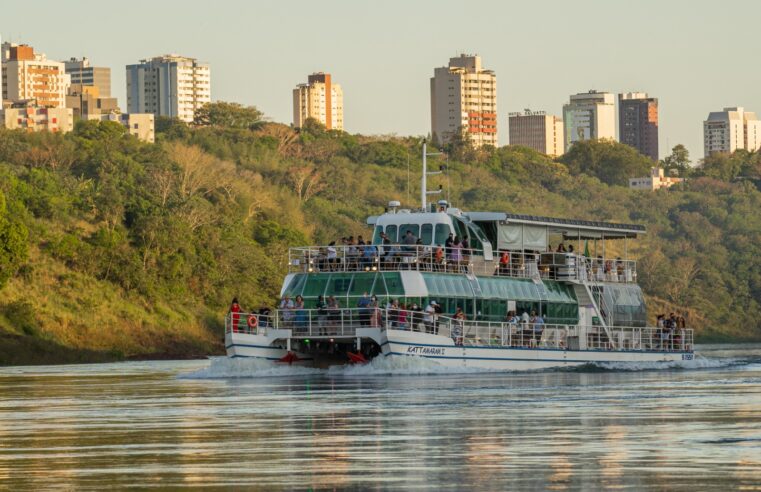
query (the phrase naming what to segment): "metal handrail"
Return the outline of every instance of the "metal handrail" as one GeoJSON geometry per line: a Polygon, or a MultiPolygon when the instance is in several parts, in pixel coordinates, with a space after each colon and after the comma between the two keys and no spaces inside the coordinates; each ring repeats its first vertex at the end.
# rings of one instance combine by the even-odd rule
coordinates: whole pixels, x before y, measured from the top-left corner
{"type": "Polygon", "coordinates": [[[503,277],[633,283],[637,281],[636,261],[617,258],[589,258],[575,253],[523,252],[500,250],[494,251],[490,261],[485,260],[482,249],[471,248],[465,249],[410,245],[301,246],[289,249],[289,269],[290,273],[395,271],[408,270],[441,273],[472,274],[480,276],[494,276],[503,277]]]}
{"type": "Polygon", "coordinates": [[[573,350],[688,352],[694,349],[694,331],[686,328],[668,329],[653,327],[625,327],[609,326],[607,333],[604,327],[595,325],[552,324],[515,321],[473,321],[454,318],[448,315],[427,315],[420,311],[412,311],[371,306],[356,308],[308,309],[298,308],[272,311],[268,316],[254,313],[228,313],[225,318],[225,333],[243,333],[257,335],[267,335],[272,330],[290,330],[284,336],[295,338],[312,338],[355,337],[359,328],[398,329],[451,337],[456,345],[538,348],[573,350]],[[255,327],[250,325],[249,319],[253,315],[256,319],[255,327]]]}

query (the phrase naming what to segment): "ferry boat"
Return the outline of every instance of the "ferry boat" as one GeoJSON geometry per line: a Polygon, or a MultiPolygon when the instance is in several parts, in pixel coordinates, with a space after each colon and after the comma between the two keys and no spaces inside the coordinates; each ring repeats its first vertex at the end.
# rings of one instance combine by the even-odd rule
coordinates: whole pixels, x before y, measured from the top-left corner
{"type": "Polygon", "coordinates": [[[427,172],[425,147],[420,210],[401,209],[399,202],[390,202],[385,214],[367,218],[373,234],[367,245],[311,246],[292,248],[289,253],[289,269],[280,292],[287,308],[265,313],[229,313],[226,318],[225,346],[229,357],[257,357],[279,363],[322,365],[345,362],[363,362],[373,357],[421,357],[445,366],[507,370],[530,370],[598,363],[672,362],[693,359],[693,330],[683,327],[648,327],[645,302],[637,280],[636,262],[628,258],[628,242],[647,232],[642,225],[577,220],[496,212],[465,212],[442,200],[428,205],[426,183],[427,172]],[[449,236],[469,239],[468,249],[446,247],[449,236]],[[291,308],[290,300],[303,297],[304,307],[291,308]],[[568,248],[565,252],[553,248],[561,243],[568,248]]]}

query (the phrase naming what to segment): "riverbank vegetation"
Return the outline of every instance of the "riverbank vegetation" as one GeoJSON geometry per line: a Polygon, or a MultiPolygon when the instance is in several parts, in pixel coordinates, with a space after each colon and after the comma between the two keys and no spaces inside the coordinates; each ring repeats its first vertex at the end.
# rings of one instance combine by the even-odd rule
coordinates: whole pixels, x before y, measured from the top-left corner
{"type": "MultiPolygon", "coordinates": [[[[159,119],[156,144],[140,143],[115,122],[78,122],[74,131],[66,135],[0,130],[0,363],[106,360],[134,357],[183,357],[221,352],[222,317],[232,296],[238,296],[245,309],[275,303],[285,269],[288,245],[328,242],[349,234],[363,234],[365,216],[379,213],[390,199],[414,207],[419,193],[420,137],[364,136],[328,130],[311,120],[301,131],[265,120],[255,108],[213,105],[199,115],[199,126],[159,119]]],[[[631,148],[612,142],[581,142],[557,160],[520,146],[472,150],[465,142],[453,142],[432,166],[447,165],[447,176],[439,179],[453,204],[465,208],[647,224],[649,233],[629,251],[638,259],[639,279],[651,303],[650,316],[669,311],[684,313],[703,339],[761,339],[761,194],[758,189],[761,161],[758,154],[743,152],[713,157],[693,168],[680,145],[664,161],[665,166],[690,178],[673,190],[634,192],[625,187],[629,177],[646,176],[652,163],[631,148]]]]}

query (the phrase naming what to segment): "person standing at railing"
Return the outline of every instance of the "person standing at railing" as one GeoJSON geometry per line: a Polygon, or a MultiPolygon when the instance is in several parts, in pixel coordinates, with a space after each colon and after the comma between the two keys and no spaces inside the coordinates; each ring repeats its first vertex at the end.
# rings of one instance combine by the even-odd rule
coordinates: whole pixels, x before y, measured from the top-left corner
{"type": "Polygon", "coordinates": [[[327,248],[327,257],[328,269],[333,272],[336,268],[338,263],[338,259],[336,246],[336,242],[332,240],[329,244],[327,248]]]}
{"type": "Polygon", "coordinates": [[[370,326],[373,327],[378,328],[382,326],[382,314],[377,297],[374,294],[371,299],[370,308],[371,309],[370,326]]]}
{"type": "Polygon", "coordinates": [[[462,260],[463,264],[468,265],[471,254],[469,236],[465,235],[462,240],[461,244],[462,252],[462,260]]]}
{"type": "Polygon", "coordinates": [[[327,304],[328,317],[329,325],[334,330],[339,326],[341,318],[340,305],[339,301],[333,296],[329,296],[327,304]]]}
{"type": "Polygon", "coordinates": [[[378,256],[376,248],[374,245],[366,245],[363,247],[362,258],[362,269],[368,270],[373,267],[377,260],[378,256]]]}
{"type": "Polygon", "coordinates": [[[543,318],[540,313],[534,317],[533,326],[533,343],[538,344],[541,340],[542,335],[544,328],[545,323],[543,318]]]}
{"type": "Polygon", "coordinates": [[[433,257],[433,271],[441,271],[444,264],[444,251],[441,245],[439,243],[435,249],[433,257]]]}
{"type": "Polygon", "coordinates": [[[451,261],[452,249],[452,248],[454,244],[454,237],[453,233],[450,232],[445,242],[445,251],[446,257],[448,261],[451,261]]]}
{"type": "Polygon", "coordinates": [[[297,330],[302,332],[306,332],[308,324],[307,313],[304,308],[304,301],[302,295],[297,295],[294,304],[295,318],[295,322],[297,330]]]}
{"type": "Polygon", "coordinates": [[[370,308],[371,300],[369,297],[368,292],[364,292],[363,296],[358,300],[357,304],[359,319],[360,324],[364,326],[368,326],[370,321],[370,316],[371,312],[370,308]]]}
{"type": "Polygon", "coordinates": [[[408,317],[409,315],[406,303],[402,303],[399,308],[398,317],[398,328],[405,330],[408,329],[408,317]]]}
{"type": "Polygon", "coordinates": [[[423,321],[425,328],[425,333],[434,333],[434,329],[435,309],[436,301],[432,300],[425,308],[423,314],[423,321]]]}
{"type": "Polygon", "coordinates": [[[315,307],[317,315],[318,333],[320,335],[327,335],[326,328],[328,315],[327,304],[324,299],[323,295],[319,295],[315,307]]]}
{"type": "Polygon", "coordinates": [[[402,242],[404,246],[404,252],[411,253],[415,251],[415,246],[417,239],[409,228],[406,232],[402,242]]]}
{"type": "Polygon", "coordinates": [[[294,308],[295,304],[288,294],[286,294],[279,304],[279,309],[281,312],[283,323],[285,327],[290,328],[292,324],[294,315],[294,308]]]}
{"type": "Polygon", "coordinates": [[[462,346],[463,344],[464,323],[466,319],[465,313],[463,311],[461,307],[457,306],[453,317],[455,321],[452,332],[452,336],[456,345],[462,346]]]}
{"type": "Polygon", "coordinates": [[[239,330],[240,313],[241,309],[237,297],[233,297],[230,308],[231,322],[231,328],[233,332],[238,332],[239,330]]]}
{"type": "Polygon", "coordinates": [[[451,258],[451,262],[453,266],[453,271],[456,273],[460,272],[460,270],[462,263],[462,245],[458,235],[456,236],[453,243],[452,247],[451,258]]]}

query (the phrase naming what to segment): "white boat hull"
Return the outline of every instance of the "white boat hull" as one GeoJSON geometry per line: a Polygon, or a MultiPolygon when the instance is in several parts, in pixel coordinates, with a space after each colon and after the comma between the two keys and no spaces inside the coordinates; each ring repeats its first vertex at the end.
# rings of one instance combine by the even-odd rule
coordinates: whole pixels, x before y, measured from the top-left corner
{"type": "MultiPolygon", "coordinates": [[[[228,357],[236,358],[247,357],[251,357],[264,359],[276,362],[288,354],[289,350],[285,341],[279,338],[277,334],[271,333],[280,330],[271,330],[270,334],[266,335],[258,335],[246,333],[227,333],[225,337],[225,345],[228,357]]],[[[299,358],[295,363],[305,363],[310,364],[313,359],[311,355],[305,354],[299,352],[291,351],[299,358]]]]}
{"type": "Polygon", "coordinates": [[[447,367],[472,368],[512,371],[520,371],[577,366],[592,363],[626,363],[671,362],[692,360],[694,354],[690,352],[669,352],[634,350],[570,350],[559,348],[536,348],[489,346],[457,346],[451,337],[392,329],[385,331],[381,346],[384,356],[399,357],[415,356],[429,359],[447,367]]]}

